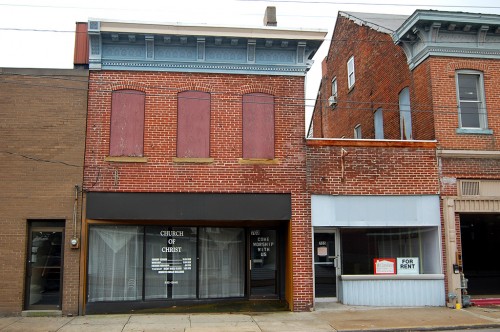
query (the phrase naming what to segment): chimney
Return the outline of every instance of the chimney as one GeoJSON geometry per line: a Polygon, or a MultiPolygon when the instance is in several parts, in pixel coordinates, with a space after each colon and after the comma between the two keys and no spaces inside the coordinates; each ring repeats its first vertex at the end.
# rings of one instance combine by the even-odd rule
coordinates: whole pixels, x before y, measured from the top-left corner
{"type": "Polygon", "coordinates": [[[272,6],[268,6],[266,9],[264,19],[264,25],[267,26],[277,26],[276,11],[276,7],[272,6]]]}
{"type": "Polygon", "coordinates": [[[74,67],[84,67],[88,68],[89,60],[88,38],[87,29],[87,22],[77,22],[76,25],[75,48],[74,51],[74,67]]]}

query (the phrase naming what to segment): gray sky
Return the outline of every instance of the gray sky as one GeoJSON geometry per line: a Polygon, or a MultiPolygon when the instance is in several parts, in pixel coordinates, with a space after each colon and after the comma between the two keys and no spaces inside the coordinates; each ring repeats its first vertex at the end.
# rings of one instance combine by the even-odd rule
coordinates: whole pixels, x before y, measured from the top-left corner
{"type": "MultiPolygon", "coordinates": [[[[231,26],[261,26],[266,6],[276,6],[278,26],[289,28],[322,29],[329,31],[328,40],[331,36],[338,10],[348,11],[403,14],[410,15],[416,9],[429,9],[500,14],[500,2],[496,0],[345,0],[282,0],[270,1],[248,0],[142,0],[138,1],[120,0],[88,0],[84,1],[66,0],[0,0],[0,42],[2,52],[0,54],[0,67],[41,68],[72,68],[74,43],[74,34],[75,22],[95,18],[131,21],[170,23],[184,23],[231,26]]],[[[329,44],[327,39],[315,57],[315,64],[307,76],[306,105],[313,106],[319,84],[321,64],[329,44]]],[[[310,114],[310,106],[305,120],[308,125],[310,114]]]]}

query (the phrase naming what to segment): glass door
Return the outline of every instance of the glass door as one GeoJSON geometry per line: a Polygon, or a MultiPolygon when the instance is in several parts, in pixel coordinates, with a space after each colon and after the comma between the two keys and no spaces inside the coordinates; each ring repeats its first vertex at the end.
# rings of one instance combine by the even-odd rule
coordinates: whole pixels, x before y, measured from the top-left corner
{"type": "Polygon", "coordinates": [[[63,245],[63,227],[31,227],[29,234],[29,248],[28,252],[26,290],[26,300],[25,305],[26,309],[59,309],[61,304],[62,261],[63,245]]]}
{"type": "Polygon", "coordinates": [[[250,252],[250,298],[278,298],[278,268],[277,231],[274,229],[251,229],[249,242],[250,252]]]}
{"type": "Polygon", "coordinates": [[[337,232],[333,230],[319,230],[317,228],[314,232],[314,269],[315,291],[315,296],[316,300],[323,298],[325,299],[330,298],[332,299],[337,297],[337,277],[340,272],[340,267],[339,250],[337,236],[337,232]]]}

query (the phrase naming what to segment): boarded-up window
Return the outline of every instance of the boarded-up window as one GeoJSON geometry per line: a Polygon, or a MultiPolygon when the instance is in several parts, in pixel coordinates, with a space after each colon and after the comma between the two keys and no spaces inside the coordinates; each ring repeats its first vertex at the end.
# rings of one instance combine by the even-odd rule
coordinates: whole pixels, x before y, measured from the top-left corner
{"type": "Polygon", "coordinates": [[[134,90],[118,90],[112,92],[112,108],[111,117],[110,140],[110,156],[143,156],[144,123],[145,93],[134,90]]]}
{"type": "Polygon", "coordinates": [[[274,159],[274,96],[261,93],[252,93],[243,96],[243,158],[251,158],[274,159]]]}
{"type": "Polygon", "coordinates": [[[210,135],[210,94],[198,91],[186,91],[178,94],[178,122],[177,145],[177,157],[184,158],[208,158],[210,153],[209,151],[210,135]]]}

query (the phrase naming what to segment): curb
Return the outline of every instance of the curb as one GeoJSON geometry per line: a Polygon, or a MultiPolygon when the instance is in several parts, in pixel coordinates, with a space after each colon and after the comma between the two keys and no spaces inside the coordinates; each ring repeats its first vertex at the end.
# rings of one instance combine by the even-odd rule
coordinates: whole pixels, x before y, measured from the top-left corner
{"type": "Polygon", "coordinates": [[[336,329],[337,332],[371,332],[369,331],[378,332],[400,332],[423,331],[443,331],[456,330],[479,329],[483,329],[498,328],[500,327],[500,323],[493,323],[491,324],[486,324],[464,325],[457,325],[453,326],[449,325],[445,326],[420,327],[410,327],[388,328],[362,329],[353,330],[347,329],[336,329]]]}

